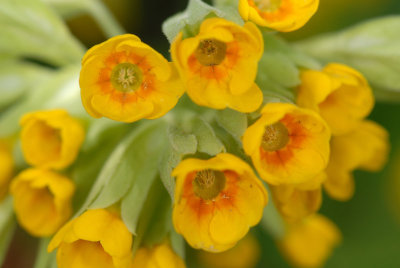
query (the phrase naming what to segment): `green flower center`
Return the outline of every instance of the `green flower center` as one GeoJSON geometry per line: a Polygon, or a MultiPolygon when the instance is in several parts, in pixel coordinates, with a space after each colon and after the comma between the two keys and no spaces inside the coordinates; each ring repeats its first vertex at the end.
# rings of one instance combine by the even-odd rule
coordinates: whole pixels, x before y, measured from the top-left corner
{"type": "Polygon", "coordinates": [[[271,125],[269,125],[265,127],[265,131],[262,137],[261,147],[266,151],[272,152],[275,151],[282,149],[286,146],[289,141],[289,134],[288,130],[285,126],[285,125],[280,122],[271,125]]]}
{"type": "Polygon", "coordinates": [[[225,176],[223,172],[209,169],[205,169],[207,170],[202,170],[197,172],[194,179],[192,183],[194,192],[197,196],[205,200],[211,200],[218,196],[225,186],[226,180],[225,176]]]}
{"type": "Polygon", "coordinates": [[[223,42],[219,41],[215,39],[205,39],[200,42],[195,52],[195,56],[196,58],[202,65],[207,66],[213,66],[218,65],[224,60],[226,55],[227,45],[223,42]]]}
{"type": "Polygon", "coordinates": [[[115,66],[112,70],[110,79],[113,86],[116,89],[123,92],[133,92],[139,88],[143,80],[143,74],[140,68],[135,64],[129,63],[121,63],[115,66]]]}
{"type": "Polygon", "coordinates": [[[259,10],[266,12],[273,12],[279,9],[282,3],[282,0],[253,0],[255,5],[259,8],[259,10]]]}

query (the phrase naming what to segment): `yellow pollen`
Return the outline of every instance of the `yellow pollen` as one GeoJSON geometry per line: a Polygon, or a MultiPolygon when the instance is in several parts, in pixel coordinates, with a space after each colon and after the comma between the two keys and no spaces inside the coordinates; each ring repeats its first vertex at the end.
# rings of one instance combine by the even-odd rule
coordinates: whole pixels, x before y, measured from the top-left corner
{"type": "Polygon", "coordinates": [[[226,179],[223,172],[209,169],[205,169],[207,170],[202,170],[197,172],[194,179],[192,183],[194,192],[197,196],[205,200],[211,200],[218,196],[225,186],[226,179]]]}
{"type": "Polygon", "coordinates": [[[259,10],[266,12],[273,12],[277,10],[281,7],[282,1],[283,0],[253,0],[255,5],[259,8],[259,10]]]}
{"type": "Polygon", "coordinates": [[[113,68],[111,75],[110,80],[114,88],[120,91],[125,92],[130,92],[134,91],[139,88],[142,83],[143,79],[143,74],[140,68],[136,64],[128,63],[120,63],[113,68]]]}
{"type": "Polygon", "coordinates": [[[286,146],[289,141],[289,133],[287,129],[283,123],[279,122],[276,123],[271,125],[269,125],[265,127],[265,131],[262,137],[261,147],[266,151],[272,152],[275,151],[282,149],[286,146]]]}
{"type": "Polygon", "coordinates": [[[218,65],[225,59],[227,47],[226,43],[219,41],[215,39],[205,39],[200,42],[195,52],[195,56],[200,63],[205,66],[213,66],[218,65]]]}

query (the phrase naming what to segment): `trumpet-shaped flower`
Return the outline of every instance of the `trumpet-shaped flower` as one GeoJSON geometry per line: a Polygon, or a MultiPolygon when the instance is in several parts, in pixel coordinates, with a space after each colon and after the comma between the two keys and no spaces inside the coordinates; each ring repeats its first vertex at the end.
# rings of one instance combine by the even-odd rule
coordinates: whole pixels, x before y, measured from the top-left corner
{"type": "Polygon", "coordinates": [[[8,186],[14,170],[14,162],[10,146],[7,143],[0,140],[0,202],[5,196],[8,191],[8,186]]]}
{"type": "Polygon", "coordinates": [[[40,111],[29,113],[23,116],[20,122],[22,127],[21,136],[22,151],[27,162],[34,166],[45,168],[63,169],[72,163],[76,158],[84,138],[84,130],[80,122],[68,115],[67,111],[63,110],[49,110],[47,111],[40,111]]]}
{"type": "Polygon", "coordinates": [[[150,248],[144,247],[140,248],[136,253],[130,268],[185,268],[186,266],[184,262],[172,249],[168,241],[160,244],[156,245],[150,248]]]}
{"type": "Polygon", "coordinates": [[[350,131],[356,126],[357,122],[366,117],[372,109],[374,104],[374,97],[366,79],[357,71],[347,66],[340,64],[333,63],[327,65],[322,71],[308,70],[301,73],[301,85],[298,89],[297,105],[311,109],[320,113],[322,117],[326,120],[331,129],[332,135],[340,135],[350,131]]]}
{"type": "Polygon", "coordinates": [[[297,222],[312,214],[316,213],[319,209],[321,205],[322,201],[322,182],[326,179],[326,175],[323,171],[322,173],[318,175],[313,183],[304,184],[296,185],[285,185],[271,186],[271,190],[274,203],[280,213],[284,219],[288,222],[292,223],[297,222]]]}
{"type": "Polygon", "coordinates": [[[381,169],[386,162],[389,149],[388,134],[386,130],[372,121],[365,120],[358,123],[354,130],[344,135],[333,137],[331,143],[331,157],[326,171],[328,176],[324,184],[324,188],[331,197],[341,201],[345,201],[351,198],[354,193],[354,179],[352,173],[354,169],[361,169],[369,171],[377,171],[381,169]]]}
{"type": "Polygon", "coordinates": [[[282,252],[286,257],[295,267],[308,268],[315,268],[322,267],[325,262],[332,252],[334,248],[340,243],[341,237],[340,231],[333,222],[332,222],[327,218],[321,215],[315,214],[305,219],[301,222],[288,226],[287,231],[283,238],[278,243],[282,252]]]}
{"type": "Polygon", "coordinates": [[[171,49],[172,58],[177,67],[185,85],[189,96],[196,104],[216,109],[223,109],[227,107],[243,112],[250,112],[254,111],[261,105],[263,97],[262,92],[254,82],[257,72],[258,62],[263,54],[263,40],[260,32],[255,25],[251,23],[247,23],[242,27],[224,19],[218,18],[205,19],[201,25],[199,33],[195,36],[182,40],[182,33],[179,34],[172,44],[171,49]]]}
{"type": "Polygon", "coordinates": [[[324,170],[328,162],[329,156],[329,145],[330,133],[329,128],[321,117],[316,113],[307,109],[300,108],[294,105],[286,103],[269,103],[262,109],[260,118],[245,131],[243,138],[243,147],[246,153],[251,156],[252,162],[263,180],[273,185],[286,184],[297,184],[310,182],[320,173],[324,170]]]}
{"type": "Polygon", "coordinates": [[[288,32],[296,30],[300,28],[308,22],[310,18],[314,15],[318,8],[319,0],[239,0],[239,13],[245,21],[250,20],[261,26],[267,27],[284,32],[288,32]]]}
{"type": "Polygon", "coordinates": [[[175,68],[160,54],[143,42],[136,36],[131,34],[125,34],[110,39],[89,49],[83,58],[80,76],[81,98],[86,111],[93,117],[98,118],[104,116],[117,121],[132,122],[143,118],[152,119],[161,117],[174,107],[184,91],[175,68]]]}
{"type": "Polygon", "coordinates": [[[177,176],[175,192],[175,202],[173,212],[173,221],[176,231],[182,235],[192,247],[208,251],[217,252],[223,251],[233,247],[239,240],[245,236],[250,227],[258,223],[262,216],[263,209],[267,202],[267,193],[261,182],[257,178],[250,166],[238,158],[230,154],[219,154],[209,160],[191,159],[184,160],[173,170],[173,176],[177,176]]]}
{"type": "Polygon", "coordinates": [[[131,262],[131,256],[132,236],[118,215],[104,209],[96,209],[87,211],[70,221],[60,229],[50,242],[47,250],[50,252],[57,248],[57,263],[59,268],[127,268],[131,262]]]}
{"type": "Polygon", "coordinates": [[[42,237],[49,236],[55,233],[69,218],[72,212],[72,206],[71,202],[75,187],[72,181],[65,177],[54,172],[40,169],[27,169],[19,174],[12,182],[10,188],[10,192],[13,196],[14,200],[14,208],[18,221],[22,227],[32,235],[42,237]]]}

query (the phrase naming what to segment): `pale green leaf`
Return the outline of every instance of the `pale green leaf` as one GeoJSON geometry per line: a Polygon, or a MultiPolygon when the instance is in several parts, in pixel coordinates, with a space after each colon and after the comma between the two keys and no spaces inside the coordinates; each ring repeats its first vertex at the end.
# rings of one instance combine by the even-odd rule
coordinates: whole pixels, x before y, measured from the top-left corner
{"type": "Polygon", "coordinates": [[[45,80],[52,74],[52,70],[38,65],[23,61],[14,59],[8,59],[0,60],[0,97],[0,110],[6,107],[16,101],[24,97],[32,87],[32,85],[40,84],[45,80]]]}
{"type": "Polygon", "coordinates": [[[40,60],[56,65],[62,65],[80,62],[84,52],[83,47],[68,30],[64,22],[47,6],[39,0],[3,0],[0,6],[0,30],[2,37],[0,43],[0,54],[4,54],[22,57],[28,57],[40,60]]]}
{"type": "Polygon", "coordinates": [[[156,173],[158,162],[154,157],[160,154],[160,146],[166,143],[166,138],[163,140],[163,132],[166,132],[165,127],[165,122],[161,120],[146,122],[131,132],[115,149],[105,164],[98,177],[89,195],[80,211],[82,212],[88,208],[105,208],[117,202],[130,191],[132,185],[134,185],[141,176],[145,176],[147,180],[153,179],[146,176],[151,176],[156,173]]]}
{"type": "Polygon", "coordinates": [[[177,166],[180,161],[183,155],[173,149],[171,145],[170,144],[164,153],[163,158],[164,159],[162,159],[159,172],[160,172],[160,177],[162,182],[164,186],[168,192],[171,198],[171,200],[175,200],[174,199],[175,179],[171,176],[172,170],[177,166]]]}
{"type": "Polygon", "coordinates": [[[399,33],[400,25],[400,16],[390,16],[371,20],[337,33],[329,34],[303,41],[297,44],[298,48],[312,56],[326,63],[331,62],[338,62],[346,64],[362,72],[377,91],[382,91],[381,93],[377,92],[377,97],[383,96],[385,100],[395,100],[400,101],[400,37],[399,33]]]}

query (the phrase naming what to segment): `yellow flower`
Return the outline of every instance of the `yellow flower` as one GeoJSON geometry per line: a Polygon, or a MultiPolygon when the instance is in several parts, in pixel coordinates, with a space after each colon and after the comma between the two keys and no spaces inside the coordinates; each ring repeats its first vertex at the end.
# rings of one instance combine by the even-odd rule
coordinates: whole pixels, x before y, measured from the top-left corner
{"type": "Polygon", "coordinates": [[[273,185],[286,184],[294,184],[305,183],[313,179],[324,170],[328,162],[329,154],[329,146],[330,132],[328,127],[318,114],[312,111],[300,108],[294,105],[286,103],[269,103],[262,109],[260,118],[245,131],[243,138],[243,147],[246,153],[251,156],[254,165],[261,177],[267,182],[273,185]]]}
{"type": "Polygon", "coordinates": [[[33,168],[22,171],[12,182],[10,188],[10,192],[13,196],[14,200],[14,208],[18,221],[22,227],[32,235],[42,237],[49,236],[56,232],[69,218],[72,212],[72,206],[71,202],[75,187],[72,181],[63,176],[51,171],[33,168]]]}
{"type": "Polygon", "coordinates": [[[388,134],[386,130],[372,121],[365,120],[358,123],[353,131],[343,135],[333,137],[331,143],[331,158],[326,171],[328,176],[324,184],[324,188],[331,197],[338,200],[345,201],[351,198],[354,193],[354,179],[352,173],[354,169],[361,169],[369,171],[377,171],[381,169],[387,160],[389,148],[388,134]]]}
{"type": "Polygon", "coordinates": [[[297,30],[307,23],[310,18],[314,15],[318,8],[319,0],[239,0],[239,13],[245,21],[250,20],[261,26],[268,27],[279,31],[286,32],[297,30]]]}
{"type": "Polygon", "coordinates": [[[324,263],[331,254],[333,250],[341,241],[341,235],[340,231],[333,222],[332,222],[327,218],[321,215],[316,214],[307,218],[303,221],[294,225],[288,226],[287,232],[283,238],[278,243],[281,251],[286,257],[295,267],[308,268],[315,268],[323,266],[324,263]]]}
{"type": "Polygon", "coordinates": [[[172,44],[171,49],[171,56],[178,69],[182,79],[186,86],[188,95],[196,104],[216,109],[223,109],[227,107],[243,112],[253,112],[261,105],[263,97],[262,92],[254,82],[256,77],[258,64],[263,52],[263,40],[260,32],[255,25],[251,23],[247,23],[242,27],[224,19],[218,18],[208,18],[201,25],[200,30],[197,36],[182,40],[182,33],[179,34],[172,44]]]}
{"type": "Polygon", "coordinates": [[[4,141],[0,140],[0,203],[3,198],[4,198],[8,191],[8,186],[14,170],[14,162],[11,150],[11,147],[4,141]]]}
{"type": "Polygon", "coordinates": [[[299,106],[311,109],[320,113],[322,117],[326,120],[331,129],[332,135],[341,135],[353,129],[358,121],[366,117],[370,112],[374,105],[374,99],[372,91],[364,77],[357,71],[345,65],[332,63],[327,65],[322,71],[309,70],[302,72],[301,77],[302,83],[298,90],[298,95],[297,102],[299,106]]]}
{"type": "Polygon", "coordinates": [[[261,252],[260,247],[256,238],[249,233],[244,239],[240,240],[236,246],[229,250],[221,253],[212,253],[201,251],[198,254],[199,261],[203,264],[204,267],[211,268],[250,268],[255,267],[260,257],[261,252]]]}
{"type": "Polygon", "coordinates": [[[164,243],[156,245],[150,248],[144,247],[140,248],[136,253],[132,263],[131,268],[185,268],[186,266],[184,262],[172,249],[168,242],[164,242],[164,243]]]}
{"type": "Polygon", "coordinates": [[[318,211],[321,205],[322,201],[322,192],[321,187],[322,181],[326,180],[326,174],[323,172],[317,176],[315,180],[312,184],[288,185],[271,186],[271,191],[275,206],[286,221],[292,223],[299,221],[312,214],[318,211]]]}
{"type": "Polygon", "coordinates": [[[184,91],[173,64],[168,62],[164,57],[142,41],[136,35],[126,34],[114,37],[88,50],[82,61],[82,67],[80,75],[81,99],[86,110],[92,117],[99,118],[104,116],[114,120],[125,122],[133,122],[143,118],[152,119],[161,117],[174,107],[184,91]]]}
{"type": "Polygon", "coordinates": [[[47,250],[50,252],[57,248],[57,263],[59,268],[124,268],[128,267],[131,261],[131,256],[132,236],[118,215],[104,209],[97,209],[93,210],[88,210],[78,217],[70,221],[60,229],[50,242],[47,250]]]}
{"type": "Polygon", "coordinates": [[[184,236],[188,243],[195,248],[215,252],[223,251],[233,247],[238,241],[245,236],[251,226],[255,225],[261,220],[263,209],[267,202],[267,193],[261,182],[257,178],[250,166],[235,156],[228,154],[220,154],[208,160],[192,159],[183,160],[174,170],[172,174],[177,177],[175,192],[175,202],[173,212],[173,221],[176,231],[184,236]]]}
{"type": "Polygon", "coordinates": [[[63,169],[72,163],[76,158],[84,138],[84,130],[81,124],[75,119],[69,116],[66,110],[49,110],[47,111],[38,111],[26,114],[22,118],[20,122],[22,127],[21,136],[22,151],[27,162],[34,166],[45,168],[63,169]]]}

